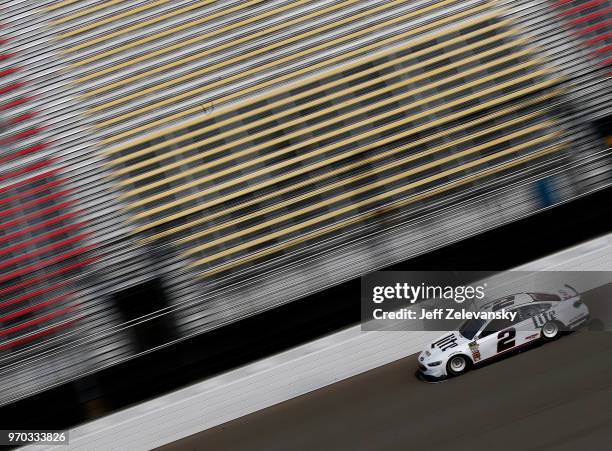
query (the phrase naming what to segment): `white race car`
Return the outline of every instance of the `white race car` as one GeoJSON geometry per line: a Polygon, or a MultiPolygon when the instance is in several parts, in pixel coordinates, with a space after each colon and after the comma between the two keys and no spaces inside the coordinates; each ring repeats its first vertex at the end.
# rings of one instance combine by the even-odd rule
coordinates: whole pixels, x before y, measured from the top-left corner
{"type": "Polygon", "coordinates": [[[419,372],[426,378],[438,379],[462,374],[475,365],[530,344],[540,339],[552,340],[558,337],[562,331],[573,330],[587,322],[589,315],[589,309],[582,301],[579,293],[567,284],[565,289],[559,290],[558,294],[540,293],[518,293],[495,300],[484,305],[482,311],[496,311],[503,309],[509,312],[516,312],[515,319],[468,319],[455,331],[444,335],[432,343],[418,357],[419,372]]]}

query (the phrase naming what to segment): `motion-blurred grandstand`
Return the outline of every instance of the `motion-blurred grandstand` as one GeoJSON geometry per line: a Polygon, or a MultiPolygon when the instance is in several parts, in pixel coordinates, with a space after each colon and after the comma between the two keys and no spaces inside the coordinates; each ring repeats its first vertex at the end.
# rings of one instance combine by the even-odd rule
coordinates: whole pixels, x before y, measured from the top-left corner
{"type": "Polygon", "coordinates": [[[0,325],[0,404],[5,404],[165,344],[233,322],[395,262],[403,260],[609,186],[612,178],[610,114],[612,109],[611,1],[343,0],[6,0],[0,12],[0,325]]]}

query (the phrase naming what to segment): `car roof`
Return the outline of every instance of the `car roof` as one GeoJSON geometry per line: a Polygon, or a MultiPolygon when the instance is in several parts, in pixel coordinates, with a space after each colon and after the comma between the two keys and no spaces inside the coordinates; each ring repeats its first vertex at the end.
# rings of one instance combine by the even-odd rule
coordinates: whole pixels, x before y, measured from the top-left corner
{"type": "Polygon", "coordinates": [[[521,293],[517,293],[505,296],[486,303],[482,306],[481,310],[486,311],[495,311],[499,310],[503,308],[508,309],[520,306],[526,304],[535,302],[534,299],[527,293],[523,292],[521,293]]]}

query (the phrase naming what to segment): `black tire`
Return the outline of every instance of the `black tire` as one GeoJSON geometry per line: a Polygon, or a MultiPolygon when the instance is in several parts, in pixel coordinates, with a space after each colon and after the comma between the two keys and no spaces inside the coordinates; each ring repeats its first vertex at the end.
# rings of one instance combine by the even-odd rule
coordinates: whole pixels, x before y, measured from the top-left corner
{"type": "Polygon", "coordinates": [[[563,329],[562,325],[556,321],[550,321],[543,325],[541,331],[541,335],[544,341],[553,341],[557,339],[561,336],[563,329]]]}
{"type": "Polygon", "coordinates": [[[446,367],[448,375],[453,376],[458,376],[465,373],[470,369],[471,365],[471,361],[464,355],[459,354],[451,357],[448,361],[446,367]]]}

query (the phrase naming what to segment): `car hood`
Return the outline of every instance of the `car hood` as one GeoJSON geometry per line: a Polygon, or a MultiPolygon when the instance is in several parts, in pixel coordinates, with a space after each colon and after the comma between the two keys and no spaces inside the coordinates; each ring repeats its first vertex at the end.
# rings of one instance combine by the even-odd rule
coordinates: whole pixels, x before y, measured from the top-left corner
{"type": "Polygon", "coordinates": [[[435,340],[428,344],[427,348],[421,353],[419,360],[422,362],[439,360],[445,356],[452,354],[459,350],[462,346],[470,341],[457,332],[447,332],[435,340]]]}

